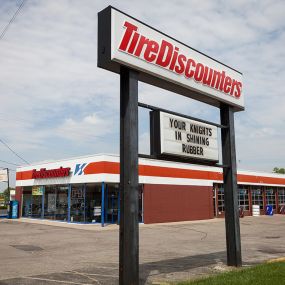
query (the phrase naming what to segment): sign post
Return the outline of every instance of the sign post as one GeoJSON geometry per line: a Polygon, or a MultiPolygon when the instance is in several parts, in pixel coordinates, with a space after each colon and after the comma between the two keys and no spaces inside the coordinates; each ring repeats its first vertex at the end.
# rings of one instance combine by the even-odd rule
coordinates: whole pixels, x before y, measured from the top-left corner
{"type": "Polygon", "coordinates": [[[221,124],[227,126],[227,128],[223,128],[221,132],[222,138],[222,146],[223,164],[226,166],[223,168],[224,186],[225,216],[226,235],[227,255],[227,264],[230,266],[242,266],[241,249],[240,230],[238,206],[237,183],[237,177],[236,156],[235,143],[234,120],[234,113],[231,107],[227,105],[225,105],[220,108],[221,124]]]}
{"type": "MultiPolygon", "coordinates": [[[[138,206],[138,80],[219,108],[221,117],[222,143],[225,194],[227,254],[228,265],[241,266],[241,252],[237,194],[236,165],[234,131],[234,112],[244,110],[243,81],[242,73],[204,54],[128,15],[115,8],[109,6],[98,13],[98,67],[120,74],[120,218],[119,275],[120,285],[139,284],[138,206]]],[[[169,156],[177,160],[185,158],[189,162],[193,162],[217,166],[218,158],[217,135],[216,124],[211,122],[194,121],[189,117],[169,116],[170,112],[160,116],[160,134],[163,141],[158,141],[153,134],[151,149],[152,154],[156,159],[169,156]]],[[[158,120],[154,121],[151,129],[157,129],[158,120]]]]}
{"type": "Polygon", "coordinates": [[[138,216],[139,201],[138,182],[138,87],[137,72],[122,66],[120,74],[120,209],[119,264],[119,285],[134,284],[139,284],[139,239],[138,216]]]}

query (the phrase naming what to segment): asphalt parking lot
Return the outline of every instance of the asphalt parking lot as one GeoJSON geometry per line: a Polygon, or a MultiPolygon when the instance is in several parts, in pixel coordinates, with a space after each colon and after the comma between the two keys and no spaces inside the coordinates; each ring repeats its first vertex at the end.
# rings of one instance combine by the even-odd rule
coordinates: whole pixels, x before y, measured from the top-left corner
{"type": "MultiPolygon", "coordinates": [[[[109,284],[118,284],[118,225],[107,226],[103,229],[96,225],[69,225],[61,223],[35,223],[28,220],[14,220],[0,219],[0,251],[1,255],[0,278],[0,284],[109,284]]],[[[146,225],[140,225],[140,278],[141,284],[160,284],[164,282],[189,279],[215,272],[226,270],[225,228],[223,219],[215,219],[213,220],[166,224],[146,225]]],[[[246,217],[241,220],[242,256],[244,265],[250,265],[274,258],[285,257],[285,215],[274,215],[276,216],[246,217]]]]}

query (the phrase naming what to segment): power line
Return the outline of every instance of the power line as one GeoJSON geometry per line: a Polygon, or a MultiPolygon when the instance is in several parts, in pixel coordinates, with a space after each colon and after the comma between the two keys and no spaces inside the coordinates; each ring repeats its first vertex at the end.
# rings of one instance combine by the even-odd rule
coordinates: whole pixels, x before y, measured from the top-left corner
{"type": "Polygon", "coordinates": [[[1,162],[6,163],[11,165],[18,166],[18,164],[13,163],[2,160],[0,160],[1,162]]]}
{"type": "Polygon", "coordinates": [[[27,164],[31,164],[28,162],[23,158],[19,155],[13,150],[4,142],[2,142],[4,141],[0,139],[0,142],[4,145],[13,153],[19,158],[27,164]]]}
{"type": "Polygon", "coordinates": [[[21,4],[18,8],[16,12],[15,12],[13,16],[3,30],[0,36],[0,40],[2,40],[2,39],[6,33],[11,24],[13,23],[17,16],[20,12],[24,5],[27,0],[23,0],[21,4]]]}

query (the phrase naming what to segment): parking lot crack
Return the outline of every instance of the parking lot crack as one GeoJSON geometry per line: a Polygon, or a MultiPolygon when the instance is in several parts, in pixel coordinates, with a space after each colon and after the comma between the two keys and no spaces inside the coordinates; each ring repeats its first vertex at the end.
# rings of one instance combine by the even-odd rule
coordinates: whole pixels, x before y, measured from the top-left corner
{"type": "Polygon", "coordinates": [[[82,273],[75,271],[70,271],[70,273],[76,274],[81,276],[86,277],[86,278],[96,282],[98,285],[102,285],[98,280],[93,277],[93,278],[84,273],[82,273]]]}

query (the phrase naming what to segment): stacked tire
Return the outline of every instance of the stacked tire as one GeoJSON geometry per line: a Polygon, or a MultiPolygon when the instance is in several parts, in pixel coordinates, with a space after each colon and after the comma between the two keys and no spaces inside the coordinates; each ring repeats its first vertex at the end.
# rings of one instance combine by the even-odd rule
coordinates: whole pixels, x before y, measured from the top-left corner
{"type": "Polygon", "coordinates": [[[256,216],[254,217],[259,216],[260,216],[260,205],[252,205],[252,216],[256,216]]]}

